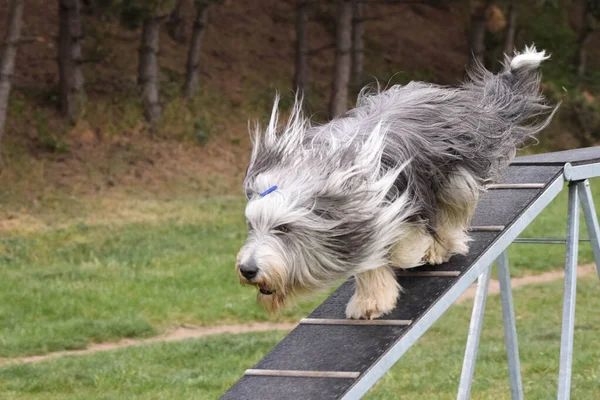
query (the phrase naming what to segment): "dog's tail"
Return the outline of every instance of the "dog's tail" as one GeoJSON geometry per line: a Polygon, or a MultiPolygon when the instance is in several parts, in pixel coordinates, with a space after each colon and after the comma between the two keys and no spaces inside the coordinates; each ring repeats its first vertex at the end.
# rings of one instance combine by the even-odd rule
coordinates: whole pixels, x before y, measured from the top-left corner
{"type": "MultiPolygon", "coordinates": [[[[498,129],[498,133],[501,137],[490,138],[495,140],[489,145],[498,145],[505,149],[518,147],[548,125],[557,107],[548,105],[540,90],[541,75],[539,69],[541,62],[549,58],[545,51],[537,51],[534,46],[526,47],[523,52],[515,52],[514,56],[505,56],[504,70],[496,76],[479,65],[469,73],[471,80],[465,84],[465,88],[472,91],[479,100],[479,104],[483,109],[483,114],[493,114],[495,122],[502,124],[504,129],[498,129]]],[[[498,155],[506,157],[506,154],[498,155]]]]}

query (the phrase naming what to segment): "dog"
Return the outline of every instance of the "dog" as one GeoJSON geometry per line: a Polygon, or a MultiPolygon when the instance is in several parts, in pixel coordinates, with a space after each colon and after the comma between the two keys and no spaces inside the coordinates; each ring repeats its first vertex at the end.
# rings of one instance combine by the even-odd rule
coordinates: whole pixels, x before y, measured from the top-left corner
{"type": "Polygon", "coordinates": [[[519,146],[547,125],[557,108],[548,105],[540,91],[539,64],[550,57],[532,46],[505,58],[503,71],[494,75],[479,64],[471,71],[466,82],[454,88],[419,82],[393,86],[383,91],[362,90],[355,108],[323,125],[314,125],[302,114],[302,100],[297,97],[286,125],[279,126],[278,100],[276,96],[269,124],[263,132],[257,124],[251,131],[253,147],[243,187],[248,201],[245,211],[248,228],[247,240],[237,255],[236,270],[241,282],[258,287],[258,300],[269,312],[281,308],[293,296],[329,287],[345,278],[355,276],[355,292],[346,307],[347,318],[374,319],[393,311],[401,291],[393,269],[444,263],[454,254],[467,254],[469,247],[468,227],[478,201],[488,184],[499,180],[519,146]]]}

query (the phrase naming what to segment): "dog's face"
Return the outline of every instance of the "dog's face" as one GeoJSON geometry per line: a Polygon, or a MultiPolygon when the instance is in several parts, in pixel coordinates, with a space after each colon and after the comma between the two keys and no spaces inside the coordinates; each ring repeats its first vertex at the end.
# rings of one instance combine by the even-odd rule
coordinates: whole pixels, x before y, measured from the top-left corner
{"type": "Polygon", "coordinates": [[[244,284],[255,285],[258,289],[258,301],[268,310],[273,311],[281,307],[289,294],[295,292],[298,285],[295,278],[294,265],[300,264],[300,257],[297,246],[299,241],[298,232],[294,232],[293,219],[289,213],[290,209],[286,202],[283,189],[273,189],[271,193],[255,196],[250,199],[247,205],[245,214],[248,227],[248,234],[246,242],[239,252],[237,258],[236,268],[240,281],[244,284]]]}
{"type": "Polygon", "coordinates": [[[388,190],[369,190],[362,177],[354,182],[344,181],[336,171],[329,176],[320,176],[313,172],[302,178],[294,169],[287,169],[287,173],[270,171],[251,178],[247,185],[250,189],[245,214],[248,226],[248,238],[237,255],[236,270],[241,283],[258,287],[258,302],[268,311],[275,311],[285,305],[290,296],[307,293],[330,286],[337,281],[364,270],[384,265],[391,244],[395,242],[402,229],[403,214],[407,209],[406,198],[400,197],[392,202],[385,202],[383,194],[388,190]],[[275,176],[281,183],[275,186],[275,176]]]}
{"type": "Polygon", "coordinates": [[[265,134],[255,132],[252,154],[244,183],[244,189],[248,202],[245,213],[248,226],[248,238],[237,255],[236,270],[241,282],[258,288],[258,300],[268,310],[276,310],[285,304],[290,295],[305,293],[329,286],[338,280],[365,270],[376,268],[386,264],[389,250],[402,233],[400,226],[410,212],[407,197],[395,188],[394,183],[405,166],[382,167],[381,159],[384,149],[385,135],[378,125],[364,141],[356,134],[337,137],[327,130],[312,130],[301,114],[299,105],[295,106],[289,121],[281,133],[277,134],[277,119],[276,102],[270,123],[265,134]]]}
{"type": "Polygon", "coordinates": [[[319,206],[315,206],[321,201],[317,198],[312,198],[312,189],[323,183],[318,179],[314,179],[310,189],[300,190],[291,186],[292,182],[297,183],[303,181],[292,171],[286,174],[271,171],[255,177],[249,185],[257,189],[248,192],[249,199],[245,212],[248,229],[247,239],[237,256],[236,270],[241,282],[258,287],[258,300],[268,311],[274,311],[283,306],[291,295],[308,292],[326,286],[334,280],[340,277],[341,268],[340,261],[344,260],[345,247],[336,238],[335,228],[340,224],[341,220],[333,217],[335,211],[325,215],[319,206]],[[271,184],[277,177],[278,185],[271,184]]]}

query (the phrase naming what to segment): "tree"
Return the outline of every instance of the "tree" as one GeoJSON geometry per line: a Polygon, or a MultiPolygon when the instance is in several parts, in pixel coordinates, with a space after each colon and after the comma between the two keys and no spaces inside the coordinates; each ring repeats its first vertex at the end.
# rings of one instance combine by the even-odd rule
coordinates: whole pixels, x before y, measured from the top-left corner
{"type": "Polygon", "coordinates": [[[483,64],[484,61],[485,51],[486,16],[485,15],[486,10],[490,3],[490,0],[472,0],[471,5],[471,18],[469,40],[469,50],[471,53],[470,62],[470,66],[478,62],[483,64]]]}
{"type": "Polygon", "coordinates": [[[187,3],[187,0],[177,0],[177,2],[167,21],[167,30],[172,39],[180,43],[184,43],[186,38],[185,37],[185,7],[187,3]]]}
{"type": "Polygon", "coordinates": [[[308,31],[309,9],[309,4],[307,0],[297,0],[296,5],[296,36],[295,51],[296,55],[295,62],[295,70],[293,86],[297,93],[304,94],[306,91],[307,83],[309,55],[308,44],[308,31]]]}
{"type": "Polygon", "coordinates": [[[515,39],[518,15],[517,8],[515,1],[511,0],[508,7],[507,18],[507,22],[505,38],[504,45],[504,53],[508,55],[512,55],[515,49],[515,39]]]}
{"type": "Polygon", "coordinates": [[[514,0],[512,0],[508,6],[508,14],[506,26],[506,34],[504,37],[504,54],[512,55],[515,50],[515,36],[517,32],[517,19],[519,14],[517,10],[517,5],[514,0]]]}
{"type": "Polygon", "coordinates": [[[142,29],[140,40],[137,83],[142,90],[144,102],[144,115],[147,121],[154,127],[159,123],[162,117],[162,109],[159,94],[159,71],[158,58],[160,46],[160,27],[168,17],[170,11],[175,4],[174,0],[122,0],[121,11],[121,18],[122,24],[131,29],[136,29],[141,23],[142,29]]]}
{"type": "Polygon", "coordinates": [[[351,67],[352,23],[352,0],[338,0],[338,6],[336,24],[336,47],[332,91],[329,107],[329,111],[330,117],[337,117],[344,113],[347,109],[348,95],[348,87],[350,79],[351,67]]]}
{"type": "Polygon", "coordinates": [[[364,52],[364,26],[363,3],[359,0],[354,0],[353,5],[353,23],[352,56],[352,69],[351,76],[352,84],[356,87],[360,86],[362,82],[363,76],[364,52]]]}
{"type": "Polygon", "coordinates": [[[195,0],[194,3],[196,11],[192,35],[189,48],[186,69],[186,78],[182,90],[184,97],[190,98],[194,98],[198,85],[201,48],[202,39],[207,25],[208,11],[211,4],[211,0],[195,0]]]}
{"type": "Polygon", "coordinates": [[[582,77],[585,75],[587,59],[587,46],[590,39],[598,24],[598,18],[600,18],[600,0],[583,0],[581,19],[581,26],[577,41],[577,49],[575,59],[575,65],[578,76],[582,77]]]}
{"type": "Polygon", "coordinates": [[[81,12],[81,4],[79,0],[59,0],[59,23],[58,50],[59,82],[59,102],[61,114],[73,121],[81,109],[84,102],[84,79],[82,69],[82,49],[81,45],[82,37],[81,12]]]}
{"type": "MultiPolygon", "coordinates": [[[[7,28],[5,40],[0,51],[0,141],[1,141],[4,129],[8,104],[8,100],[11,87],[11,81],[14,71],[17,48],[21,39],[22,20],[24,5],[24,0],[12,0],[10,4],[7,23],[7,28]]],[[[2,164],[2,159],[0,153],[0,167],[2,164]]]]}
{"type": "Polygon", "coordinates": [[[161,120],[162,114],[162,109],[159,98],[159,70],[157,57],[159,53],[160,26],[165,17],[157,16],[147,16],[143,21],[141,39],[139,51],[138,74],[138,84],[143,89],[144,103],[144,114],[147,121],[155,125],[161,120]]]}

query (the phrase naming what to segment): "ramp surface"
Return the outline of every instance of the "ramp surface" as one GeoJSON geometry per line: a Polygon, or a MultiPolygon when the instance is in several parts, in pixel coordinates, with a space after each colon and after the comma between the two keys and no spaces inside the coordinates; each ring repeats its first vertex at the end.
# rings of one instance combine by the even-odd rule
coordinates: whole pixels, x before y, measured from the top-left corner
{"type": "Polygon", "coordinates": [[[411,325],[344,325],[338,323],[345,318],[345,307],[354,291],[353,278],[347,281],[310,314],[309,319],[325,320],[320,324],[300,324],[251,370],[223,395],[221,399],[323,399],[360,398],[445,311],[543,209],[561,191],[563,184],[563,165],[568,162],[579,165],[600,162],[600,147],[584,149],[517,158],[507,171],[503,184],[489,190],[478,204],[472,223],[470,253],[465,256],[455,256],[447,263],[433,267],[427,266],[406,270],[412,277],[400,270],[397,278],[404,290],[393,313],[380,318],[384,320],[409,320],[411,325]],[[446,271],[445,276],[431,276],[427,271],[446,271]],[[293,376],[295,370],[304,377],[293,376]],[[335,325],[326,321],[335,320],[335,325]]]}

